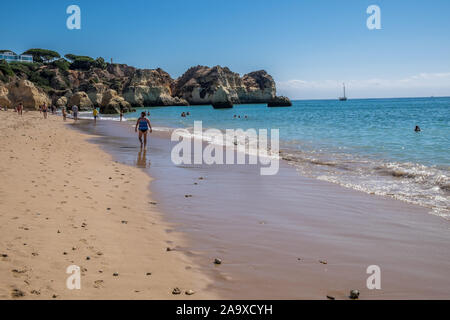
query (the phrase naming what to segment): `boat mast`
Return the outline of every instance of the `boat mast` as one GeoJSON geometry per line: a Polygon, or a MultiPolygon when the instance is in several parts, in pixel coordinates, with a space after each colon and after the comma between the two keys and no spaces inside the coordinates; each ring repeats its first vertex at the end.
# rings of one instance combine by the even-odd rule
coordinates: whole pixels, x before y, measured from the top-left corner
{"type": "Polygon", "coordinates": [[[345,85],[345,83],[343,83],[343,88],[344,96],[342,97],[346,98],[345,85]]]}

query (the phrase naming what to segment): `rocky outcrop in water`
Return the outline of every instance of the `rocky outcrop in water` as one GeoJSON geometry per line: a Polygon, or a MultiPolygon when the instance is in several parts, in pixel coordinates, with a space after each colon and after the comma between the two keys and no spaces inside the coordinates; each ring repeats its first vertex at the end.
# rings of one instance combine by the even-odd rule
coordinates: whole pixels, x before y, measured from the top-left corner
{"type": "Polygon", "coordinates": [[[234,104],[245,103],[266,103],[276,97],[276,87],[275,82],[272,77],[263,70],[250,73],[245,75],[241,78],[239,74],[233,72],[226,67],[216,66],[212,68],[204,66],[197,66],[190,69],[177,80],[173,84],[173,95],[184,99],[193,105],[211,104],[216,105],[227,104],[230,102],[234,104]]]}
{"type": "Polygon", "coordinates": [[[116,113],[122,110],[126,112],[138,107],[158,106],[197,105],[211,104],[217,107],[230,107],[234,104],[245,103],[269,103],[276,101],[276,86],[272,77],[263,70],[249,73],[241,77],[238,73],[233,72],[226,67],[217,66],[213,67],[199,66],[191,68],[175,81],[168,73],[161,69],[139,69],[123,64],[98,63],[94,59],[88,65],[71,63],[62,59],[45,64],[41,63],[26,64],[22,63],[14,63],[10,64],[0,63],[0,105],[12,106],[22,101],[27,109],[37,109],[41,103],[53,104],[59,107],[77,105],[83,110],[92,110],[92,108],[100,108],[102,113],[116,113]]]}
{"type": "Polygon", "coordinates": [[[288,98],[284,96],[280,96],[274,98],[268,102],[268,107],[288,107],[292,106],[292,103],[289,98],[288,98]]]}

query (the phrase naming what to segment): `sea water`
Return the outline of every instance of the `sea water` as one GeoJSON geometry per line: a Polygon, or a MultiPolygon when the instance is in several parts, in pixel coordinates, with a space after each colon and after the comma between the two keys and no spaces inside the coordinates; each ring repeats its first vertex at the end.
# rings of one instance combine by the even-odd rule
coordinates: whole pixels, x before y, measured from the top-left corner
{"type": "Polygon", "coordinates": [[[150,118],[158,130],[171,130],[168,128],[192,128],[195,121],[202,121],[204,129],[211,128],[224,129],[280,129],[280,146],[282,158],[297,168],[300,174],[335,183],[371,194],[388,196],[430,208],[432,213],[450,219],[450,98],[402,98],[400,99],[368,99],[350,100],[343,102],[335,100],[309,100],[293,101],[293,107],[269,108],[263,104],[236,105],[233,109],[214,109],[210,106],[165,107],[140,108],[134,113],[127,114],[126,119],[136,119],[141,111],[150,111],[150,118]],[[185,118],[181,118],[182,111],[191,113],[185,118]],[[414,131],[416,125],[420,126],[421,132],[414,131]]]}

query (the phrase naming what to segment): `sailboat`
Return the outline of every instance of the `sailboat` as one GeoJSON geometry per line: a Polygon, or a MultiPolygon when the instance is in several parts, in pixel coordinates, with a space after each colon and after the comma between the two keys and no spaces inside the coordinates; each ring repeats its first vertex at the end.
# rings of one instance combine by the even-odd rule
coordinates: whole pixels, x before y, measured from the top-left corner
{"type": "Polygon", "coordinates": [[[339,97],[339,101],[346,101],[348,100],[346,96],[345,87],[345,82],[343,85],[343,93],[344,93],[343,97],[339,97]]]}

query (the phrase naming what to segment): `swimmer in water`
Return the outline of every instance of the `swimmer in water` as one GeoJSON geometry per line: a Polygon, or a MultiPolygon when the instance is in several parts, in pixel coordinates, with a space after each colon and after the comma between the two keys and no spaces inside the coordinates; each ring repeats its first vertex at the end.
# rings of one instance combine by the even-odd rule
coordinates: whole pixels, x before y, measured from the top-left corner
{"type": "Polygon", "coordinates": [[[417,132],[421,132],[421,131],[420,127],[416,125],[415,130],[413,131],[417,132]]]}

